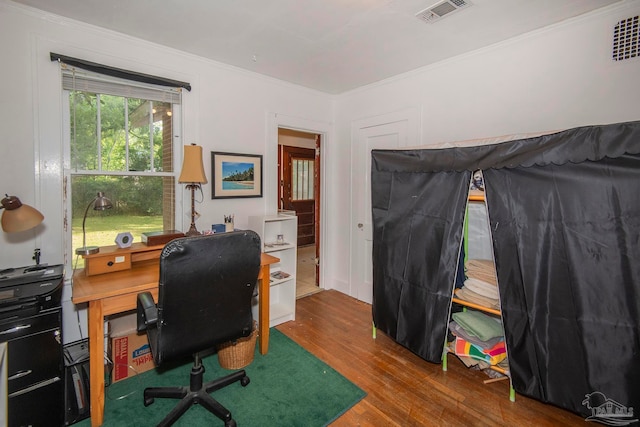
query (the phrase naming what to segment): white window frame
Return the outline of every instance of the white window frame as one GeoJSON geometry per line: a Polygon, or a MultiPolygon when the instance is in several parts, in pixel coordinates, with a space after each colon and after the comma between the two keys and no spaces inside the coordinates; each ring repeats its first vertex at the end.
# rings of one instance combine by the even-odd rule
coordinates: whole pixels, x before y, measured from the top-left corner
{"type": "MultiPolygon", "coordinates": [[[[64,88],[65,78],[69,79],[69,71],[63,69],[62,112],[63,148],[62,146],[64,170],[63,175],[64,200],[63,205],[64,211],[63,215],[65,228],[64,237],[64,246],[66,267],[71,271],[74,267],[75,257],[72,249],[71,204],[71,177],[76,176],[104,175],[119,176],[146,176],[161,177],[174,176],[174,216],[173,220],[177,228],[183,228],[180,206],[182,206],[182,193],[180,184],[178,183],[179,167],[182,161],[182,102],[172,103],[172,143],[173,147],[172,172],[134,171],[75,170],[71,166],[71,127],[70,100],[71,90],[64,88]]],[[[129,88],[139,88],[142,92],[129,94],[119,93],[106,93],[113,91],[97,92],[81,87],[76,87],[76,90],[134,98],[149,99],[143,91],[158,89],[155,85],[141,83],[99,75],[81,70],[74,70],[74,77],[80,75],[94,78],[107,84],[125,85],[129,88]]],[[[127,230],[114,230],[114,240],[118,232],[127,230]]],[[[163,102],[170,102],[170,97],[163,102]]],[[[181,92],[180,88],[174,91],[181,92]]]]}

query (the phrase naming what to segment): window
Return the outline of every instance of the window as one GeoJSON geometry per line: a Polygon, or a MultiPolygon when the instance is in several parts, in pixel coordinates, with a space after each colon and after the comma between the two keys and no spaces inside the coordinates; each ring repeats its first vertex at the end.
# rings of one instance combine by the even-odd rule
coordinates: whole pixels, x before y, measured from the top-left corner
{"type": "Polygon", "coordinates": [[[63,69],[63,86],[67,103],[69,137],[68,150],[70,201],[67,205],[71,216],[71,253],[83,245],[82,223],[85,212],[98,193],[103,192],[112,202],[114,208],[104,211],[94,211],[89,207],[86,223],[86,246],[113,245],[117,233],[125,231],[131,232],[135,241],[140,241],[141,232],[175,229],[175,197],[176,181],[174,163],[174,139],[179,133],[175,124],[180,116],[180,89],[164,88],[112,78],[83,71],[63,69]]]}
{"type": "Polygon", "coordinates": [[[309,200],[314,200],[314,160],[292,158],[292,201],[309,200]]]}

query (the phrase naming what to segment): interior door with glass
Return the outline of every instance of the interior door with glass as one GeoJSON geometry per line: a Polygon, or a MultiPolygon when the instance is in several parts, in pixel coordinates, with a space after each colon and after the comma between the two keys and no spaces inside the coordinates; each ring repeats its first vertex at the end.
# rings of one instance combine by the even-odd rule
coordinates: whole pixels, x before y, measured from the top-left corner
{"type": "Polygon", "coordinates": [[[316,231],[315,169],[315,150],[306,148],[283,146],[283,161],[282,209],[295,211],[298,218],[298,247],[316,244],[316,231]]]}

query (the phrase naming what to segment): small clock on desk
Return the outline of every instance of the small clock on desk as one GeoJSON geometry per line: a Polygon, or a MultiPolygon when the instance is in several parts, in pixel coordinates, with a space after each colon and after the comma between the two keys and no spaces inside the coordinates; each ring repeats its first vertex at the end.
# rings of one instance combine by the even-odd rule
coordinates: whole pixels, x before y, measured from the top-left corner
{"type": "Polygon", "coordinates": [[[117,235],[115,241],[116,245],[120,248],[127,248],[131,246],[133,242],[133,237],[130,232],[122,232],[117,235]]]}

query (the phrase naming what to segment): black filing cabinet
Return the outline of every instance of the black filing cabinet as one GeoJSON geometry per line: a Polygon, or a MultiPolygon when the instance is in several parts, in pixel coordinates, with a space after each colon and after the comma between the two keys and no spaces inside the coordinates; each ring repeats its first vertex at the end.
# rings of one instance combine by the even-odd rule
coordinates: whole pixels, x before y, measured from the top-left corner
{"type": "Polygon", "coordinates": [[[61,330],[61,301],[63,274],[63,265],[48,266],[44,265],[27,267],[13,268],[0,271],[0,342],[7,343],[3,369],[6,367],[7,384],[7,423],[9,427],[34,426],[62,426],[64,422],[64,370],[61,330]]]}
{"type": "Polygon", "coordinates": [[[0,338],[8,343],[7,350],[8,426],[62,426],[64,421],[64,395],[63,364],[61,338],[61,308],[57,307],[34,315],[0,322],[0,338]]]}

